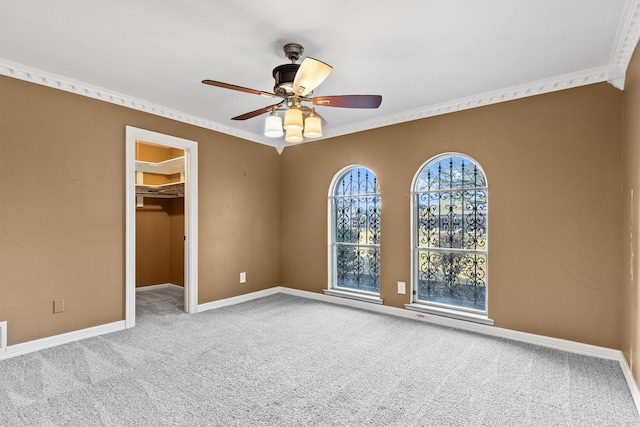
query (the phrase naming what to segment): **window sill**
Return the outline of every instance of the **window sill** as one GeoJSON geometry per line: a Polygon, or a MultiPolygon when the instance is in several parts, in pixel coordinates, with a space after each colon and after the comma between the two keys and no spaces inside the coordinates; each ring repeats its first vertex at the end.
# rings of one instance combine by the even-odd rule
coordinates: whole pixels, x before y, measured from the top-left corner
{"type": "Polygon", "coordinates": [[[355,292],[352,292],[334,289],[325,289],[323,294],[339,297],[351,299],[378,304],[382,304],[383,300],[377,296],[373,295],[355,292]]]}
{"type": "Polygon", "coordinates": [[[413,303],[411,304],[405,304],[405,308],[409,310],[432,314],[473,322],[492,326],[495,322],[491,319],[483,315],[468,312],[458,311],[450,309],[413,303]]]}

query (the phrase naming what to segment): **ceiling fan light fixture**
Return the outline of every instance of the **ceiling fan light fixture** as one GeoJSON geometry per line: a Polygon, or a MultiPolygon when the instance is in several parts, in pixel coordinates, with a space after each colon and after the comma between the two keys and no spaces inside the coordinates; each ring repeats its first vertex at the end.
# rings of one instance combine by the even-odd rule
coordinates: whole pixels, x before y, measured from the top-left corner
{"type": "Polygon", "coordinates": [[[264,135],[270,138],[274,138],[283,137],[284,133],[282,125],[282,118],[274,111],[266,118],[264,130],[264,135]]]}
{"type": "Polygon", "coordinates": [[[309,138],[317,138],[322,136],[322,123],[320,117],[319,117],[312,113],[312,114],[308,116],[305,120],[304,125],[304,129],[303,136],[309,138]]]}
{"type": "Polygon", "coordinates": [[[284,125],[284,129],[288,131],[296,130],[302,132],[303,126],[303,115],[301,110],[295,107],[291,107],[285,112],[284,125]]]}
{"type": "Polygon", "coordinates": [[[286,130],[285,138],[285,142],[286,141],[290,143],[298,143],[303,141],[303,137],[302,130],[300,129],[288,129],[290,130],[286,130]]]}

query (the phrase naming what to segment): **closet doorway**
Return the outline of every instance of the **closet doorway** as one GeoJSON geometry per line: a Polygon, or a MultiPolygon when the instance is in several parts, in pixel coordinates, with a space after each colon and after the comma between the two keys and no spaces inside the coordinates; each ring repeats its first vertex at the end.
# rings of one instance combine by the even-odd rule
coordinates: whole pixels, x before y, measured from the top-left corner
{"type": "Polygon", "coordinates": [[[135,326],[136,286],[171,283],[184,286],[184,306],[187,313],[197,313],[197,142],[132,127],[126,126],[126,287],[125,322],[127,328],[135,326]]]}

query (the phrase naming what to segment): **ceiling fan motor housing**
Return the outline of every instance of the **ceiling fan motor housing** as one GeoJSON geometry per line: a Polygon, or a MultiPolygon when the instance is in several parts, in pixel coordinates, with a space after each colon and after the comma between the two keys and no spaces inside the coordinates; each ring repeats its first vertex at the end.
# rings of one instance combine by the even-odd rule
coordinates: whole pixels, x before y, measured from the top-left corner
{"type": "Polygon", "coordinates": [[[284,64],[274,68],[272,74],[275,80],[274,93],[279,96],[284,97],[293,94],[293,82],[296,74],[301,64],[284,64]]]}

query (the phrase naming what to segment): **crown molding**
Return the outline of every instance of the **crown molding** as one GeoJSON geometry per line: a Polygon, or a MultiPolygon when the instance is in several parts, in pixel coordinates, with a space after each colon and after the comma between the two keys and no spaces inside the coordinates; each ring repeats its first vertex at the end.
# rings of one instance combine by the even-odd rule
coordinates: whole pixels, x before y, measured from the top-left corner
{"type": "Polygon", "coordinates": [[[636,47],[640,38],[640,0],[627,0],[623,14],[619,25],[618,30],[611,52],[609,62],[609,75],[607,81],[618,89],[623,90],[625,81],[626,72],[636,47]]]}
{"type": "Polygon", "coordinates": [[[103,101],[181,122],[263,144],[272,146],[273,144],[246,132],[212,121],[204,119],[154,103],[122,94],[92,85],[16,63],[0,58],[0,75],[6,76],[73,93],[79,95],[103,101]]]}
{"type": "MultiPolygon", "coordinates": [[[[363,121],[340,127],[326,130],[324,136],[304,143],[326,139],[429,117],[441,115],[513,100],[575,87],[597,83],[609,80],[611,67],[603,66],[595,68],[499,90],[407,111],[367,121],[363,121]]],[[[273,147],[281,154],[287,144],[283,141],[273,141],[259,136],[146,101],[84,83],[4,60],[0,58],[0,74],[107,102],[204,128],[273,147]]]]}
{"type": "Polygon", "coordinates": [[[576,87],[609,81],[609,66],[602,66],[577,72],[515,86],[446,102],[383,117],[368,121],[333,129],[326,133],[326,137],[333,137],[401,123],[490,105],[538,95],[576,87]]]}

